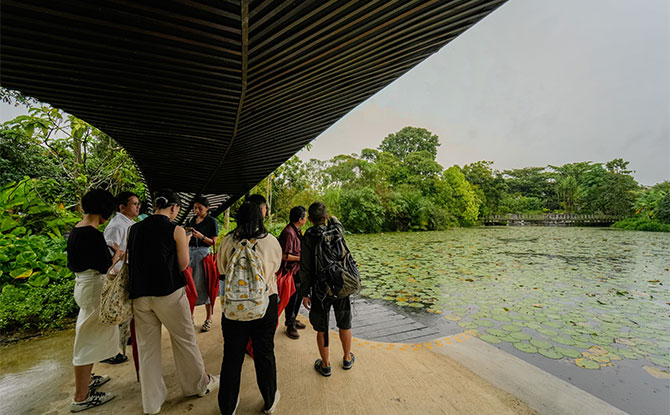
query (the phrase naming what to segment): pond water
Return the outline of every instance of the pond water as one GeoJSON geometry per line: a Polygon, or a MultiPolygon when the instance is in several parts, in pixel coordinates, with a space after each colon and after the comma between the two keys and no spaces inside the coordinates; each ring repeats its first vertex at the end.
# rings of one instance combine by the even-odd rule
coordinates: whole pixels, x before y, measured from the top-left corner
{"type": "Polygon", "coordinates": [[[433,316],[454,323],[483,340],[515,354],[565,379],[580,378],[592,384],[599,374],[627,377],[629,385],[618,388],[639,389],[629,401],[647,401],[648,411],[640,408],[641,402],[615,403],[621,393],[615,389],[608,392],[597,386],[585,389],[631,413],[668,413],[670,409],[670,244],[669,233],[635,232],[596,228],[550,227],[488,227],[437,232],[352,235],[346,239],[359,265],[363,281],[362,296],[386,301],[391,306],[415,310],[417,316],[433,316]],[[574,369],[565,371],[566,363],[574,369]]]}

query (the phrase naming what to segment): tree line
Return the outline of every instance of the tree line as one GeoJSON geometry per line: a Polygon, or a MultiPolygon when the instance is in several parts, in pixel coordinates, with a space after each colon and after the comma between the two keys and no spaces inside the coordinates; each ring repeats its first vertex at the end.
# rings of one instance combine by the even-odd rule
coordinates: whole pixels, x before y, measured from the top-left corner
{"type": "Polygon", "coordinates": [[[291,205],[307,205],[315,200],[323,200],[332,212],[342,219],[347,229],[356,232],[439,230],[451,227],[477,225],[487,215],[513,213],[545,213],[549,212],[633,216],[646,221],[670,223],[670,180],[651,187],[641,186],[633,177],[628,162],[620,158],[603,163],[589,161],[570,163],[559,166],[529,167],[499,171],[493,168],[493,161],[479,161],[461,166],[455,165],[445,169],[436,161],[437,149],[440,145],[438,137],[424,128],[406,127],[385,137],[376,149],[363,149],[360,154],[338,155],[326,161],[313,159],[305,162],[294,156],[251,191],[272,195],[271,202],[276,216],[285,222],[291,205]]]}

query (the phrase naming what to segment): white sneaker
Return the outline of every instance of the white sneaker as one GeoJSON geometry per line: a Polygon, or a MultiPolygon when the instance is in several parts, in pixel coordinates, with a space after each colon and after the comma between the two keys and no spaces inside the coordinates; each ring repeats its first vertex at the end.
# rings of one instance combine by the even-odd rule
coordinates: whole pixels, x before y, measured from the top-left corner
{"type": "Polygon", "coordinates": [[[203,397],[207,395],[211,392],[219,388],[219,376],[217,375],[208,375],[209,377],[209,381],[208,383],[205,391],[198,394],[199,397],[203,397]]]}
{"type": "Polygon", "coordinates": [[[280,399],[280,394],[279,389],[277,389],[275,395],[274,401],[270,409],[264,410],[264,414],[271,414],[275,411],[277,406],[280,399]]]}
{"type": "Polygon", "coordinates": [[[108,393],[97,391],[92,389],[85,400],[81,402],[72,401],[70,412],[78,412],[98,406],[102,405],[115,397],[115,395],[108,393]]]}

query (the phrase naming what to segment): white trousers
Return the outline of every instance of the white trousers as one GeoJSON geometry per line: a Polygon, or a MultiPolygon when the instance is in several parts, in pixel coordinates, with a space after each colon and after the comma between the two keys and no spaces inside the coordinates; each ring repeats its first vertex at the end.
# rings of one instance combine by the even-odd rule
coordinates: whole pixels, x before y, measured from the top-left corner
{"type": "Polygon", "coordinates": [[[169,295],[158,297],[151,296],[141,297],[133,300],[133,304],[140,365],[140,380],[143,408],[145,413],[158,411],[167,398],[167,390],[162,375],[161,342],[161,325],[165,326],[170,335],[177,376],[184,395],[188,396],[198,394],[206,390],[208,378],[201,353],[198,346],[190,313],[190,309],[184,287],[169,295]]]}

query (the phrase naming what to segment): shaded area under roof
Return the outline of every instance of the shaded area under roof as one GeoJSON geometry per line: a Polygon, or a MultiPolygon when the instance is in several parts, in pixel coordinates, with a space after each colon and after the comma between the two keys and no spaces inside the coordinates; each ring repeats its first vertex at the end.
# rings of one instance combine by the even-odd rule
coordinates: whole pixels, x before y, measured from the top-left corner
{"type": "Polygon", "coordinates": [[[169,187],[190,198],[197,193],[210,194],[217,215],[336,121],[503,4],[506,0],[451,1],[360,1],[182,0],[139,2],[120,0],[97,2],[79,0],[59,1],[1,0],[0,84],[53,105],[96,126],[125,147],[137,164],[150,189],[169,187]]]}

